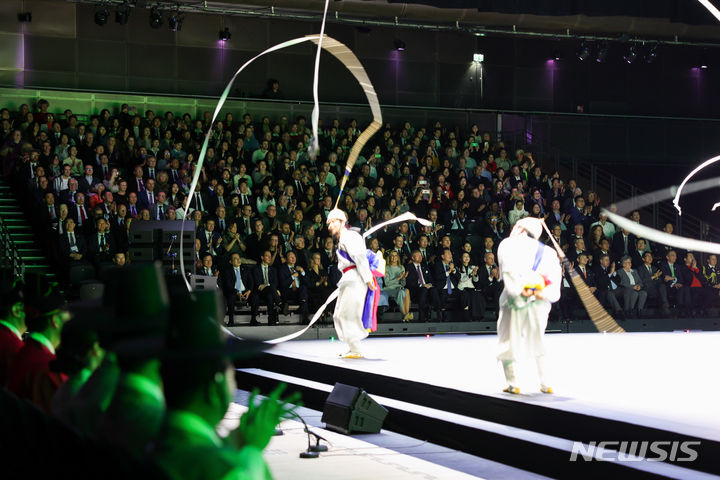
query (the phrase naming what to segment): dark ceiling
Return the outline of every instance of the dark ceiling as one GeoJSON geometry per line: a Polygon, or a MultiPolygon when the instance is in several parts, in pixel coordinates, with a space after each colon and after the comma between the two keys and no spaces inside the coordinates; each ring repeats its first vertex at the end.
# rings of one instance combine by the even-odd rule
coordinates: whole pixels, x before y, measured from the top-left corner
{"type": "MultiPolygon", "coordinates": [[[[684,42],[700,41],[720,44],[720,24],[697,0],[458,0],[416,0],[412,1],[386,0],[334,0],[329,3],[329,21],[334,22],[352,18],[373,21],[398,22],[400,26],[415,23],[466,28],[504,29],[518,33],[534,32],[564,35],[625,35],[641,39],[677,40],[684,42]]],[[[205,5],[232,10],[244,9],[251,11],[280,15],[294,12],[308,16],[321,16],[325,0],[208,0],[205,5]]],[[[181,4],[199,6],[204,2],[179,0],[181,4]]],[[[168,1],[168,5],[177,3],[168,1]]]]}

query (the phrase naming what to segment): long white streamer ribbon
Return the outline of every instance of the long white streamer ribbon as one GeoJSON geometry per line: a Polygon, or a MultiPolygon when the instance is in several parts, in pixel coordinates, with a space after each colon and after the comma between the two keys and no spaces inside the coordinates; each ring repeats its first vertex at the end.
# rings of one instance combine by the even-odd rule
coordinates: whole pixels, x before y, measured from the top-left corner
{"type": "Polygon", "coordinates": [[[329,0],[326,0],[322,20],[320,34],[320,38],[317,44],[317,49],[314,68],[313,91],[314,107],[311,116],[312,139],[309,151],[310,156],[314,159],[319,152],[319,96],[318,92],[320,59],[325,28],[327,12],[329,4],[329,0]]]}
{"type": "MultiPolygon", "coordinates": [[[[235,80],[244,69],[257,59],[269,53],[308,41],[320,43],[322,37],[318,35],[308,35],[308,36],[292,39],[269,48],[249,60],[238,69],[225,88],[215,109],[199,155],[186,201],[184,209],[186,213],[189,208],[198,183],[209,143],[212,136],[212,129],[215,121],[228,97],[235,80]]],[[[364,91],[373,115],[371,126],[375,125],[381,117],[379,102],[373,86],[361,63],[349,48],[334,38],[325,36],[321,47],[338,59],[354,76],[364,91]]],[[[180,267],[183,279],[189,292],[192,288],[187,280],[183,252],[184,243],[182,233],[188,215],[184,215],[182,221],[180,243],[180,267]]],[[[368,137],[361,142],[362,134],[355,143],[351,151],[350,158],[354,155],[356,159],[368,137]]]]}

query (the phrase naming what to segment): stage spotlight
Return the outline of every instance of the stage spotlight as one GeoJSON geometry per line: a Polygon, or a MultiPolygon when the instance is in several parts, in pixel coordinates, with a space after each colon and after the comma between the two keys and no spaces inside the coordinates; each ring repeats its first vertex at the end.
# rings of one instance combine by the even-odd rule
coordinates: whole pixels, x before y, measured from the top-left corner
{"type": "Polygon", "coordinates": [[[577,56],[577,57],[580,61],[584,61],[590,57],[591,53],[591,49],[589,45],[584,41],[582,41],[578,49],[577,56]]]}
{"type": "Polygon", "coordinates": [[[608,48],[607,44],[602,44],[598,49],[596,57],[596,63],[603,63],[606,61],[608,54],[608,48]]]}
{"type": "Polygon", "coordinates": [[[168,25],[170,30],[174,32],[181,30],[184,19],[183,15],[178,12],[176,12],[170,16],[168,20],[168,25]]]}
{"type": "Polygon", "coordinates": [[[631,45],[628,50],[628,51],[623,58],[629,64],[631,64],[635,62],[638,56],[637,50],[635,46],[631,45]]]}
{"type": "Polygon", "coordinates": [[[554,49],[556,50],[553,50],[552,56],[551,58],[556,61],[559,61],[563,59],[564,57],[562,51],[558,49],[554,49]]]}
{"type": "Polygon", "coordinates": [[[149,23],[151,28],[156,29],[160,27],[163,23],[162,14],[158,11],[156,7],[153,7],[150,14],[149,19],[149,23]]]}
{"type": "Polygon", "coordinates": [[[109,12],[107,8],[104,7],[96,11],[94,15],[94,23],[100,26],[103,26],[107,24],[109,16],[109,12]]]}
{"type": "Polygon", "coordinates": [[[484,54],[480,53],[474,53],[473,56],[473,62],[477,63],[481,63],[484,62],[484,54]]]}
{"type": "Polygon", "coordinates": [[[231,34],[228,28],[226,26],[225,29],[220,31],[219,32],[219,39],[222,41],[226,41],[230,40],[231,36],[231,34]]]}
{"type": "Polygon", "coordinates": [[[406,46],[405,42],[399,39],[395,39],[397,40],[394,40],[394,46],[395,50],[402,51],[404,51],[406,47],[406,46]]]}
{"type": "Polygon", "coordinates": [[[18,21],[22,23],[28,23],[32,21],[32,13],[30,12],[23,12],[17,14],[18,21]]]}
{"type": "Polygon", "coordinates": [[[648,52],[645,57],[645,61],[648,65],[654,63],[657,58],[657,45],[653,45],[648,52]]]}
{"type": "Polygon", "coordinates": [[[128,23],[130,12],[130,7],[128,3],[123,3],[125,4],[120,5],[116,8],[115,17],[115,22],[121,25],[124,25],[128,23]]]}

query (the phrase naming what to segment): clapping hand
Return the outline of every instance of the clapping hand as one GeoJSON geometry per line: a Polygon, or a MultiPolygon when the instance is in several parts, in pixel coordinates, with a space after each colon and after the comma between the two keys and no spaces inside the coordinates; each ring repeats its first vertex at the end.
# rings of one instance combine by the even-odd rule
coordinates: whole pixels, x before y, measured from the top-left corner
{"type": "Polygon", "coordinates": [[[292,417],[296,408],[301,405],[300,401],[300,395],[297,391],[284,399],[279,398],[288,385],[282,383],[266,398],[257,405],[255,401],[259,390],[254,389],[248,401],[248,410],[240,419],[240,426],[234,433],[234,439],[239,448],[250,446],[262,450],[266,448],[274,434],[276,427],[281,420],[292,417]]]}

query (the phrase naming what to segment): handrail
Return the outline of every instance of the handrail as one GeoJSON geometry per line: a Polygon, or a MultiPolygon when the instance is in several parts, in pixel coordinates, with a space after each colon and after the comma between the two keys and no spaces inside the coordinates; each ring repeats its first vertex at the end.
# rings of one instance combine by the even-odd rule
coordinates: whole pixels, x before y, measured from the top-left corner
{"type": "Polygon", "coordinates": [[[25,265],[21,256],[1,216],[0,217],[0,262],[3,267],[11,266],[15,278],[20,278],[24,277],[25,265]]]}
{"type": "MultiPolygon", "coordinates": [[[[608,118],[658,120],[675,120],[709,122],[720,122],[720,118],[673,116],[621,114],[602,114],[533,110],[516,110],[500,108],[452,107],[444,107],[413,105],[404,105],[382,104],[383,109],[394,109],[428,111],[437,111],[469,113],[481,113],[525,115],[568,116],[578,118],[608,118]]],[[[59,92],[73,92],[82,93],[150,97],[166,97],[191,99],[218,100],[220,91],[217,96],[174,93],[103,90],[80,89],[25,85],[19,89],[18,85],[0,84],[0,88],[17,90],[59,92]]],[[[228,101],[243,102],[258,102],[270,104],[303,105],[313,105],[312,100],[296,99],[277,100],[257,97],[237,96],[228,96],[228,101]]],[[[328,101],[323,103],[327,108],[338,107],[350,107],[367,108],[367,104],[348,102],[328,101]]]]}

